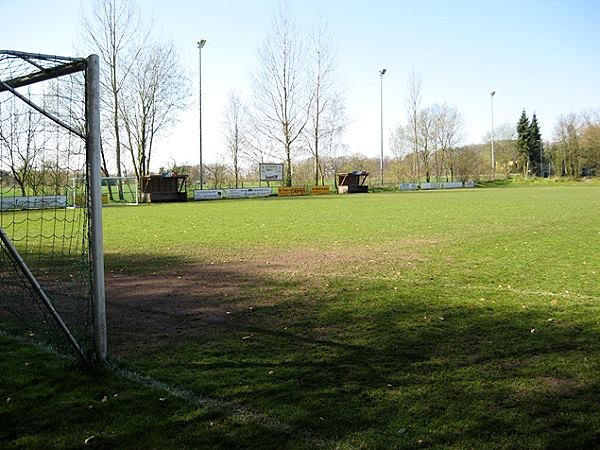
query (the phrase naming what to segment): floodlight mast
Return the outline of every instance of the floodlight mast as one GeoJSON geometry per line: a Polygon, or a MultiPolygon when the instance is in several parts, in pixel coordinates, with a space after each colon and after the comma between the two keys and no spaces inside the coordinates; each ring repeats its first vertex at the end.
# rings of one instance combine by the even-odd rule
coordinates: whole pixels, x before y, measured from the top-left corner
{"type": "Polygon", "coordinates": [[[384,181],[384,159],[383,128],[383,76],[387,71],[385,68],[379,71],[380,77],[380,116],[381,120],[380,139],[381,139],[380,144],[380,163],[381,183],[381,187],[383,187],[384,181]]]}
{"type": "Polygon", "coordinates": [[[491,127],[492,125],[491,132],[491,151],[492,173],[492,179],[495,179],[495,170],[496,166],[495,162],[494,135],[494,103],[493,101],[496,91],[492,91],[490,94],[491,102],[491,127]]]}
{"type": "Polygon", "coordinates": [[[197,44],[199,52],[199,184],[200,184],[199,188],[203,190],[203,159],[202,136],[202,50],[207,40],[203,39],[199,41],[198,40],[197,44]]]}

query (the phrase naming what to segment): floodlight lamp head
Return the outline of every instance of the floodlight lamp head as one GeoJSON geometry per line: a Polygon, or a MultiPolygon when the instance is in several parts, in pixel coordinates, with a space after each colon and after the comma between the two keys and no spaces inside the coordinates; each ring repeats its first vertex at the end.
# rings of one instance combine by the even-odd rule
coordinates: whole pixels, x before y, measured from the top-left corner
{"type": "Polygon", "coordinates": [[[495,96],[496,91],[492,91],[490,94],[492,97],[495,96]]]}
{"type": "Polygon", "coordinates": [[[380,75],[383,76],[386,72],[387,71],[385,68],[380,71],[380,75]]]}
{"type": "Polygon", "coordinates": [[[206,41],[207,40],[203,39],[198,42],[198,46],[199,48],[203,48],[204,44],[205,46],[206,41]]]}

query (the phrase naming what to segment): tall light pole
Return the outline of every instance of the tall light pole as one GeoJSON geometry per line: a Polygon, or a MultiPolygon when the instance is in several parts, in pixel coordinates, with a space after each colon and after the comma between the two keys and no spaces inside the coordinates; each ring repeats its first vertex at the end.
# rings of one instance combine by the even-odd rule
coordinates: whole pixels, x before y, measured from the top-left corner
{"type": "Polygon", "coordinates": [[[491,151],[492,173],[492,179],[495,179],[495,162],[494,139],[494,102],[493,102],[496,91],[492,91],[490,94],[491,102],[491,126],[492,124],[491,133],[491,151]]]}
{"type": "Polygon", "coordinates": [[[199,173],[200,189],[203,189],[203,169],[202,136],[202,59],[201,57],[202,53],[202,49],[207,40],[203,39],[197,42],[199,53],[199,173]]]}
{"type": "Polygon", "coordinates": [[[380,77],[380,107],[381,127],[380,132],[381,140],[380,144],[381,144],[380,148],[381,152],[380,159],[381,184],[383,188],[384,180],[384,162],[383,125],[383,76],[386,72],[385,68],[379,71],[380,77]]]}

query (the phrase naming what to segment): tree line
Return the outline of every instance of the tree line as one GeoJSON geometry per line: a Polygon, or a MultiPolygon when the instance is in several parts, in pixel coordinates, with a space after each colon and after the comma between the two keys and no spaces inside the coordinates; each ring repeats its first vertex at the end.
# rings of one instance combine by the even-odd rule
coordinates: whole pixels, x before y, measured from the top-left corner
{"type": "Polygon", "coordinates": [[[594,176],[600,174],[600,110],[593,112],[588,112],[577,114],[570,114],[560,117],[554,129],[554,139],[547,147],[546,158],[552,173],[558,176],[578,177],[583,176],[594,176]]]}
{"type": "MultiPolygon", "coordinates": [[[[390,154],[384,158],[384,184],[391,187],[409,181],[445,181],[490,180],[495,178],[560,177],[578,178],[597,175],[600,167],[600,111],[561,116],[554,128],[551,140],[544,141],[540,133],[537,115],[529,119],[524,109],[514,124],[501,124],[495,131],[495,167],[492,171],[491,148],[491,133],[484,138],[485,143],[472,145],[460,145],[462,121],[456,108],[445,105],[434,104],[419,111],[413,117],[417,120],[399,124],[390,138],[390,154]]],[[[380,158],[349,153],[347,145],[339,144],[339,152],[332,154],[327,154],[320,159],[323,181],[335,186],[337,173],[355,170],[363,170],[373,174],[379,174],[380,158]]],[[[241,159],[235,172],[232,165],[224,162],[207,165],[207,187],[218,188],[258,184],[258,167],[253,161],[241,159]]],[[[298,185],[315,185],[313,172],[316,162],[314,156],[306,152],[303,157],[292,160],[294,183],[298,185]]],[[[195,176],[197,172],[197,166],[173,166],[177,171],[195,176]]]]}
{"type": "MultiPolygon", "coordinates": [[[[258,49],[255,69],[251,72],[252,90],[247,97],[232,89],[223,113],[222,132],[225,150],[219,163],[205,165],[204,179],[209,187],[237,186],[258,181],[258,163],[284,161],[286,185],[335,183],[335,176],[339,171],[365,170],[378,175],[388,184],[410,181],[447,181],[516,176],[588,176],[597,174],[600,163],[600,113],[590,112],[561,116],[549,140],[543,141],[536,113],[530,120],[524,109],[516,123],[502,125],[495,130],[494,149],[495,161],[492,166],[490,134],[481,145],[464,145],[465,123],[457,107],[443,103],[422,105],[423,77],[413,71],[409,76],[406,91],[405,120],[397,125],[391,134],[383,174],[379,173],[379,159],[349,153],[349,146],[342,141],[348,122],[343,85],[338,74],[334,45],[324,20],[319,19],[309,29],[301,30],[288,8],[282,4],[275,13],[263,43],[258,49]]],[[[133,174],[139,178],[149,174],[156,142],[179,118],[179,114],[188,108],[190,82],[173,42],[157,39],[152,24],[143,21],[139,5],[133,0],[97,0],[83,19],[79,37],[80,52],[97,52],[101,58],[102,170],[105,176],[133,174]]],[[[25,192],[27,179],[35,180],[36,139],[0,137],[0,145],[5,146],[3,165],[9,167],[14,180],[25,192]]],[[[197,166],[181,165],[174,161],[168,169],[200,178],[197,166]]],[[[34,133],[37,125],[23,112],[17,116],[23,123],[14,125],[34,133]]]]}

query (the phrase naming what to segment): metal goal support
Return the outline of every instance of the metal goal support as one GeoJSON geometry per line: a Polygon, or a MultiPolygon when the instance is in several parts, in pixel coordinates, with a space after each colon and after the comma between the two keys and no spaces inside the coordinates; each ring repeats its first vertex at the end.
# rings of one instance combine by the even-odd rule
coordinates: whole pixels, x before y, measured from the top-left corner
{"type": "MultiPolygon", "coordinates": [[[[2,246],[0,254],[0,312],[5,309],[19,319],[28,320],[27,313],[44,323],[51,322],[60,329],[76,354],[85,359],[103,362],[107,359],[107,343],[102,222],[100,107],[100,90],[99,59],[97,55],[78,58],[5,50],[0,50],[0,239],[2,246]],[[93,336],[91,345],[82,345],[65,316],[78,307],[76,302],[91,304],[91,323],[83,334],[93,336]],[[86,207],[84,213],[73,212],[70,217],[65,211],[69,178],[86,176],[86,207]],[[19,159],[25,154],[32,159],[24,168],[17,166],[19,159]],[[77,276],[81,277],[78,285],[68,281],[77,276]],[[25,306],[19,311],[19,304],[35,303],[35,307],[25,306]],[[24,170],[29,171],[29,177],[19,177],[24,170]],[[29,124],[30,130],[21,130],[23,123],[29,124]],[[69,295],[80,299],[67,302],[69,295]],[[52,270],[62,265],[62,272],[52,270]],[[34,297],[24,300],[19,295],[34,297]],[[20,123],[15,117],[24,118],[20,123]],[[46,224],[54,220],[54,226],[46,224]],[[19,140],[26,133],[26,138],[19,140]]],[[[87,317],[85,310],[79,315],[87,317]]],[[[50,334],[49,328],[43,334],[50,334]]]]}

